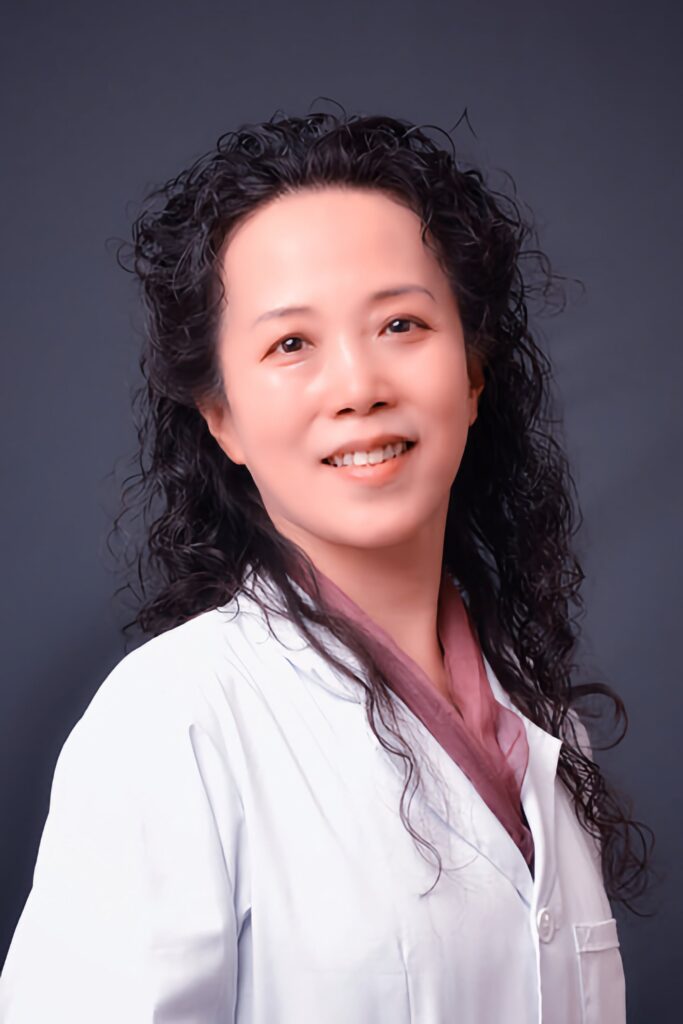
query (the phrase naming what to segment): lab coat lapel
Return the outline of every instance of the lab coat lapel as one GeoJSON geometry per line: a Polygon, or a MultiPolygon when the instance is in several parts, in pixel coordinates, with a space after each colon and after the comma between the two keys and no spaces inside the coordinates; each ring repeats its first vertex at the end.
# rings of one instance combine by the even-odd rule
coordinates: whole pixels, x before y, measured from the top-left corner
{"type": "Polygon", "coordinates": [[[534,887],[537,906],[548,904],[555,881],[557,870],[557,854],[555,840],[555,792],[557,767],[562,741],[538,726],[517,709],[497,678],[486,657],[482,655],[493,694],[498,701],[506,706],[519,716],[525,727],[529,749],[529,759],[521,791],[522,804],[533,836],[535,852],[534,875],[534,887]]]}
{"type": "MultiPolygon", "coordinates": [[[[470,843],[508,879],[528,905],[542,905],[548,902],[556,878],[555,823],[555,777],[561,741],[537,726],[517,709],[498,680],[490,664],[482,653],[487,675],[495,699],[516,713],[524,723],[529,749],[529,759],[521,791],[521,800],[534,841],[535,856],[533,877],[518,846],[460,768],[425,727],[430,755],[436,759],[448,791],[457,794],[454,804],[467,812],[461,815],[467,822],[467,836],[460,832],[450,815],[446,816],[428,791],[424,797],[429,808],[444,824],[470,843]]],[[[401,702],[407,714],[417,721],[407,707],[401,702]]]]}
{"type": "MultiPolygon", "coordinates": [[[[440,794],[440,787],[425,786],[420,798],[446,829],[453,832],[489,861],[514,887],[525,902],[531,906],[534,883],[528,866],[518,846],[461,768],[428,730],[396,696],[426,748],[428,758],[436,764],[439,776],[443,782],[448,799],[445,809],[440,794]]],[[[533,834],[531,820],[529,824],[533,834]]]]}

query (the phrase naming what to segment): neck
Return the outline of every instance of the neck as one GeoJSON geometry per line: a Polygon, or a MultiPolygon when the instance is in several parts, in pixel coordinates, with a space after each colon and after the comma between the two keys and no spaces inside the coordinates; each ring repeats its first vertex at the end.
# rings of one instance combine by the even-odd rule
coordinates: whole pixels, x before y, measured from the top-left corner
{"type": "Polygon", "coordinates": [[[442,692],[445,681],[443,654],[438,638],[437,625],[438,603],[443,561],[444,516],[440,531],[432,524],[408,545],[368,549],[353,547],[342,547],[308,541],[305,547],[301,539],[292,538],[308,554],[316,569],[330,579],[375,623],[387,632],[401,649],[419,665],[442,692]]]}

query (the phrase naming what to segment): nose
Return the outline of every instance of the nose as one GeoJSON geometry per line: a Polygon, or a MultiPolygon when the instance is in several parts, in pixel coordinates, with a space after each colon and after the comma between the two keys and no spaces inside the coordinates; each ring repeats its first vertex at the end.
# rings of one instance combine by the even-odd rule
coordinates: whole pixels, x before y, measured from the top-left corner
{"type": "Polygon", "coordinates": [[[323,385],[326,398],[333,412],[349,409],[363,411],[378,403],[384,404],[391,400],[388,368],[375,344],[365,338],[347,336],[327,345],[323,374],[323,385]]]}

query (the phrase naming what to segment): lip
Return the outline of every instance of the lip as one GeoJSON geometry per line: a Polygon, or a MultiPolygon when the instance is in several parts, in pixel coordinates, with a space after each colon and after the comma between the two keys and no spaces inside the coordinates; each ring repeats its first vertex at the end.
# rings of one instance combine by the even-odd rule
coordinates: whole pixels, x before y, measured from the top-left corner
{"type": "Polygon", "coordinates": [[[411,447],[401,454],[381,463],[360,465],[349,465],[337,467],[331,464],[323,463],[332,472],[336,474],[340,480],[349,479],[370,486],[376,486],[381,485],[391,480],[399,474],[412,462],[413,452],[417,446],[417,442],[414,442],[411,447]]]}
{"type": "Polygon", "coordinates": [[[335,455],[359,451],[369,452],[376,448],[384,447],[388,444],[397,443],[403,441],[408,441],[414,444],[416,440],[406,435],[401,435],[394,433],[384,433],[368,439],[350,439],[341,446],[337,448],[327,455],[321,460],[330,459],[335,455]]]}

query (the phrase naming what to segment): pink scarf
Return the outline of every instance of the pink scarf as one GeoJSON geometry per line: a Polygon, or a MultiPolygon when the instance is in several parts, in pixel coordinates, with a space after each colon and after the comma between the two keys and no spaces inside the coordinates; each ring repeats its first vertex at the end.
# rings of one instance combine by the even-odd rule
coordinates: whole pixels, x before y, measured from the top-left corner
{"type": "Polygon", "coordinates": [[[458,765],[515,842],[533,873],[534,843],[522,808],[520,793],[528,762],[529,751],[524,725],[515,713],[495,699],[488,680],[479,645],[469,612],[457,587],[444,567],[438,596],[437,630],[444,653],[444,662],[450,692],[461,713],[437,690],[421,667],[400,648],[389,634],[376,623],[326,575],[316,569],[316,575],[323,597],[330,607],[363,627],[378,663],[393,690],[423,724],[458,765]]]}

